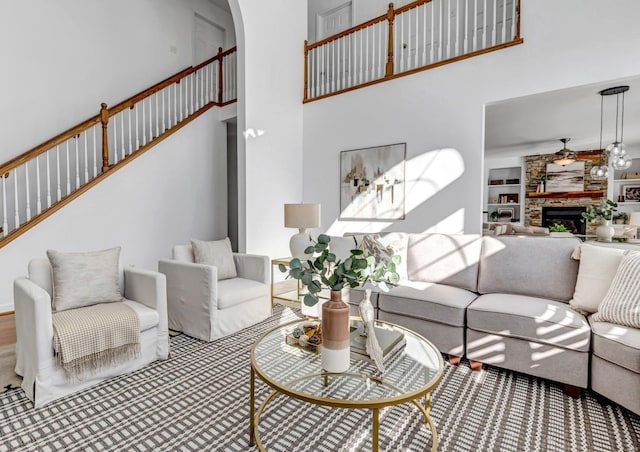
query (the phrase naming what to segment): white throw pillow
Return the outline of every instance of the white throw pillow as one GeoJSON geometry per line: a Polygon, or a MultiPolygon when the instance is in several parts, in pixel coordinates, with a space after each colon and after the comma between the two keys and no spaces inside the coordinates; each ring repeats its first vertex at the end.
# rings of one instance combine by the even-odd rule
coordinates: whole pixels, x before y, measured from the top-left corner
{"type": "Polygon", "coordinates": [[[120,301],[122,297],[119,286],[119,261],[120,247],[100,251],[81,253],[65,253],[47,249],[47,255],[51,264],[53,287],[52,307],[53,311],[59,311],[93,305],[98,303],[120,301]]]}
{"type": "MultiPolygon", "coordinates": [[[[389,232],[389,233],[369,235],[365,237],[370,240],[369,244],[374,243],[378,243],[379,249],[385,249],[385,254],[391,254],[388,257],[380,255],[374,252],[374,249],[370,248],[368,254],[376,255],[376,260],[386,262],[390,261],[391,256],[396,255],[400,255],[400,264],[396,266],[396,271],[399,275],[400,281],[404,281],[408,280],[407,269],[407,258],[408,236],[404,233],[389,232]]],[[[365,242],[361,248],[365,249],[365,242]]]]}
{"type": "Polygon", "coordinates": [[[624,249],[613,248],[586,244],[581,244],[579,247],[579,258],[580,262],[575,290],[570,305],[575,310],[584,314],[591,314],[597,312],[600,304],[604,298],[613,280],[621,261],[625,251],[624,249]]]}
{"type": "Polygon", "coordinates": [[[600,305],[597,313],[593,315],[593,321],[608,322],[634,328],[640,328],[640,252],[627,250],[623,256],[612,283],[604,299],[600,305]]]}
{"type": "Polygon", "coordinates": [[[211,265],[217,267],[217,276],[218,280],[222,280],[237,277],[237,273],[230,241],[228,237],[222,240],[212,241],[191,240],[194,253],[194,259],[195,263],[211,265]]]}

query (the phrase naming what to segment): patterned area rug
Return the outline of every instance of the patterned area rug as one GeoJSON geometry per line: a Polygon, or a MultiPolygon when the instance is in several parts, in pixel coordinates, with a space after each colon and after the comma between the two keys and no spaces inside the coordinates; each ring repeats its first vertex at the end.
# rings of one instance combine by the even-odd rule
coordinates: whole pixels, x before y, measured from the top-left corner
{"type": "MultiPolygon", "coordinates": [[[[278,306],[273,317],[234,336],[207,343],[181,335],[171,337],[172,359],[154,363],[139,371],[116,378],[35,410],[19,388],[0,394],[0,450],[64,450],[73,451],[118,450],[144,450],[243,451],[256,449],[248,446],[249,351],[257,335],[282,322],[295,319],[296,311],[278,306]]],[[[440,451],[640,451],[640,417],[589,393],[575,400],[565,395],[560,385],[494,368],[474,374],[465,362],[457,367],[446,364],[444,377],[433,396],[432,414],[440,436],[440,451]]],[[[279,395],[269,406],[260,424],[264,442],[270,451],[350,451],[371,450],[371,413],[365,410],[348,411],[312,406],[279,395]]],[[[381,451],[408,451],[431,449],[431,435],[414,406],[405,405],[381,412],[381,451]]],[[[256,387],[258,403],[271,391],[260,382],[256,387]]]]}

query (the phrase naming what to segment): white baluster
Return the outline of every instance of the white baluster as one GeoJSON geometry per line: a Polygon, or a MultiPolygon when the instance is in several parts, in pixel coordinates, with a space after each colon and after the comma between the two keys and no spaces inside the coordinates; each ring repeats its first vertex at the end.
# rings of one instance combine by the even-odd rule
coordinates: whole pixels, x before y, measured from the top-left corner
{"type": "Polygon", "coordinates": [[[156,93],[155,95],[154,93],[155,101],[155,109],[156,113],[155,118],[156,135],[154,136],[158,137],[160,135],[159,130],[159,116],[160,118],[159,111],[159,105],[158,94],[160,93],[156,93]]]}
{"type": "Polygon", "coordinates": [[[205,105],[205,101],[206,95],[205,97],[206,79],[206,66],[200,70],[200,107],[202,107],[205,105]]]}
{"type": "Polygon", "coordinates": [[[164,89],[160,92],[162,96],[161,108],[162,106],[162,129],[163,133],[167,130],[166,125],[166,114],[165,95],[165,91],[164,89]]]}
{"type": "Polygon", "coordinates": [[[80,185],[80,179],[79,158],[79,135],[73,138],[75,138],[75,167],[76,183],[75,188],[78,189],[80,185]]]}
{"type": "Polygon", "coordinates": [[[85,183],[87,183],[89,179],[88,154],[87,134],[86,130],[83,134],[84,134],[84,169],[85,183]]]}
{"type": "Polygon", "coordinates": [[[132,112],[132,108],[134,107],[129,107],[131,108],[127,109],[128,113],[128,140],[129,144],[128,155],[131,155],[133,151],[132,136],[133,132],[132,125],[132,117],[131,119],[132,112]]]}
{"type": "Polygon", "coordinates": [[[345,49],[345,39],[343,36],[338,42],[339,50],[339,54],[338,65],[340,77],[339,79],[340,83],[340,88],[343,89],[345,88],[345,80],[344,78],[346,74],[346,70],[345,68],[347,63],[345,57],[346,54],[345,49]]]}
{"type": "Polygon", "coordinates": [[[113,123],[113,138],[112,142],[113,144],[114,164],[118,163],[119,160],[118,155],[117,147],[118,143],[117,136],[118,138],[118,128],[117,117],[114,116],[112,123],[113,123]]]}
{"type": "Polygon", "coordinates": [[[371,57],[371,79],[376,79],[378,71],[378,64],[377,59],[378,53],[376,45],[376,36],[377,24],[371,25],[371,34],[372,32],[371,41],[371,50],[372,48],[371,57]]]}
{"type": "Polygon", "coordinates": [[[28,166],[28,162],[25,162],[25,185],[26,191],[25,189],[26,195],[26,222],[30,221],[31,217],[30,191],[29,176],[28,166]]]}
{"type": "Polygon", "coordinates": [[[365,82],[370,80],[369,65],[369,29],[368,27],[363,30],[363,33],[365,41],[365,53],[364,58],[365,62],[364,71],[364,78],[365,82]]]}
{"type": "MultiPolygon", "coordinates": [[[[194,75],[193,73],[189,75],[190,81],[190,95],[191,107],[190,114],[191,114],[195,111],[194,106],[194,75]]],[[[226,82],[225,80],[225,84],[226,86],[226,82]]]]}
{"type": "Polygon", "coordinates": [[[405,44],[404,22],[405,14],[400,14],[402,15],[396,16],[399,18],[400,26],[400,38],[398,41],[400,59],[399,62],[399,68],[400,68],[399,72],[404,72],[405,68],[405,59],[406,57],[405,52],[405,48],[406,42],[405,44]]]}
{"type": "Polygon", "coordinates": [[[203,68],[204,74],[204,101],[207,105],[210,101],[210,83],[209,79],[210,75],[210,64],[203,68]]]}
{"type": "Polygon", "coordinates": [[[483,29],[483,45],[482,43],[483,48],[487,48],[487,0],[483,0],[483,29]]]}
{"type": "Polygon", "coordinates": [[[439,13],[439,32],[438,55],[438,59],[439,61],[443,59],[443,46],[444,48],[443,39],[443,16],[444,4],[444,0],[442,0],[438,3],[440,4],[439,13]]]}
{"type": "Polygon", "coordinates": [[[493,0],[493,14],[492,35],[492,46],[496,45],[497,19],[497,0],[493,0]]]}
{"type": "Polygon", "coordinates": [[[6,190],[6,186],[5,182],[6,176],[0,174],[0,178],[2,179],[2,189],[3,211],[3,226],[2,224],[3,232],[3,236],[6,237],[8,233],[8,222],[7,211],[6,190]]]}
{"type": "Polygon", "coordinates": [[[364,80],[364,34],[363,29],[358,31],[360,37],[359,60],[359,84],[363,84],[364,80]]]}
{"type": "Polygon", "coordinates": [[[51,191],[50,170],[50,154],[51,150],[49,150],[46,154],[46,169],[47,191],[47,207],[48,209],[51,205],[52,198],[51,195],[51,191]]]}
{"type": "Polygon", "coordinates": [[[477,29],[478,23],[477,25],[478,7],[478,0],[474,0],[474,10],[473,31],[473,51],[477,51],[477,29]]]}
{"type": "Polygon", "coordinates": [[[97,175],[97,161],[98,159],[97,154],[96,135],[98,126],[94,126],[93,129],[93,134],[92,138],[93,146],[93,177],[95,178],[97,175]]]}
{"type": "Polygon", "coordinates": [[[509,40],[514,40],[516,36],[517,13],[516,8],[516,1],[518,0],[512,0],[512,12],[511,19],[512,17],[511,30],[511,39],[509,40]]]}
{"type": "Polygon", "coordinates": [[[146,126],[146,111],[144,103],[145,99],[142,99],[140,102],[142,114],[142,145],[143,147],[146,143],[146,134],[145,130],[146,126]]]}
{"type": "Polygon", "coordinates": [[[70,194],[71,190],[70,170],[69,155],[69,142],[67,139],[66,144],[66,193],[67,197],[70,194]]]}
{"type": "Polygon", "coordinates": [[[181,122],[184,118],[183,105],[183,93],[184,87],[182,86],[186,84],[186,78],[183,78],[181,82],[178,86],[179,86],[179,117],[181,122]]]}
{"type": "Polygon", "coordinates": [[[124,118],[124,110],[119,113],[120,120],[121,146],[121,158],[123,161],[126,155],[125,135],[124,118]]]}
{"type": "Polygon", "coordinates": [[[431,30],[430,53],[430,57],[429,62],[432,63],[434,62],[434,54],[435,38],[434,40],[435,32],[435,4],[433,1],[428,4],[430,10],[431,26],[431,30]]]}
{"type": "Polygon", "coordinates": [[[152,141],[154,137],[153,132],[153,116],[152,105],[152,101],[151,97],[147,97],[149,112],[148,110],[149,128],[149,140],[147,141],[151,142],[152,141]]]}
{"type": "Polygon", "coordinates": [[[314,63],[314,56],[315,54],[314,49],[308,50],[308,72],[309,76],[308,83],[308,89],[307,98],[312,99],[314,96],[314,84],[315,76],[314,72],[315,68],[314,63]]]}
{"type": "Polygon", "coordinates": [[[456,0],[456,10],[455,14],[456,26],[456,34],[455,39],[454,56],[455,56],[459,55],[460,51],[460,45],[459,41],[460,37],[460,25],[461,17],[460,4],[460,0],[456,0]]]}
{"type": "Polygon", "coordinates": [[[503,0],[503,5],[502,30],[502,41],[500,42],[505,43],[506,41],[506,29],[507,9],[507,4],[506,0],[503,0]]]}
{"type": "Polygon", "coordinates": [[[319,52],[319,78],[320,76],[319,85],[319,95],[323,95],[325,92],[325,84],[327,78],[324,57],[325,59],[325,47],[324,45],[318,48],[319,52]]]}
{"type": "Polygon", "coordinates": [[[464,24],[464,37],[463,41],[464,43],[464,47],[463,51],[465,54],[468,53],[468,24],[469,6],[468,2],[465,2],[464,9],[465,14],[464,17],[465,17],[464,24]]]}
{"type": "Polygon", "coordinates": [[[36,170],[36,214],[38,215],[40,214],[42,210],[41,199],[41,190],[40,175],[39,160],[39,156],[36,156],[35,160],[36,170]]]}
{"type": "Polygon", "coordinates": [[[57,182],[56,193],[56,201],[60,201],[62,197],[61,185],[60,160],[60,156],[59,145],[57,145],[56,148],[56,178],[57,182]]]}
{"type": "Polygon", "coordinates": [[[14,229],[18,229],[20,225],[19,209],[18,190],[17,178],[18,174],[17,168],[13,172],[14,178],[14,229]]]}
{"type": "Polygon", "coordinates": [[[178,123],[178,118],[179,104],[177,100],[177,93],[179,86],[177,82],[173,84],[173,110],[174,116],[173,125],[177,125],[178,123]]]}
{"type": "Polygon", "coordinates": [[[447,0],[447,38],[446,53],[446,57],[448,60],[451,56],[451,39],[452,41],[451,34],[451,0],[447,0]]]}

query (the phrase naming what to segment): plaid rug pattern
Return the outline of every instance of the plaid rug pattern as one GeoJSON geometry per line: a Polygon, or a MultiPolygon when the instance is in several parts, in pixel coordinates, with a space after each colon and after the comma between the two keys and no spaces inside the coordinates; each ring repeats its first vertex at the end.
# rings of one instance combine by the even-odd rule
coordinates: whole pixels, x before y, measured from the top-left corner
{"type": "MultiPolygon", "coordinates": [[[[235,335],[208,343],[183,335],[171,336],[171,359],[154,363],[138,371],[112,379],[36,410],[20,389],[12,389],[0,394],[0,451],[28,450],[47,451],[151,450],[156,451],[247,451],[256,449],[248,446],[249,378],[249,351],[257,336],[276,325],[297,318],[297,311],[277,306],[272,317],[235,335]]],[[[492,367],[475,374],[464,361],[460,366],[445,365],[445,373],[432,398],[432,415],[440,437],[439,451],[640,451],[640,417],[588,392],[576,400],[566,396],[561,385],[492,367]]],[[[269,450],[354,451],[371,450],[371,413],[366,410],[341,410],[312,405],[278,395],[269,405],[260,423],[262,439],[269,450]]],[[[430,450],[432,437],[414,406],[406,404],[381,411],[380,449],[388,451],[430,450]]],[[[270,389],[259,380],[256,386],[257,405],[269,394],[270,389]]]]}

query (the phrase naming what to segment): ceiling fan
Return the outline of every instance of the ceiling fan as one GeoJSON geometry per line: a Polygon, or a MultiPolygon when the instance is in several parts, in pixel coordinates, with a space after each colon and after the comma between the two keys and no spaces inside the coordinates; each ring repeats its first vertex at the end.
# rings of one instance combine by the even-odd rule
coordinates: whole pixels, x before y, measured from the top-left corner
{"type": "Polygon", "coordinates": [[[561,166],[565,166],[574,162],[578,159],[574,151],[567,149],[566,144],[571,138],[563,138],[559,140],[563,143],[563,148],[554,154],[557,158],[552,162],[561,166]]]}

